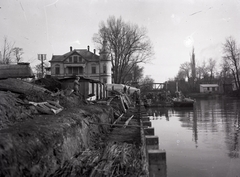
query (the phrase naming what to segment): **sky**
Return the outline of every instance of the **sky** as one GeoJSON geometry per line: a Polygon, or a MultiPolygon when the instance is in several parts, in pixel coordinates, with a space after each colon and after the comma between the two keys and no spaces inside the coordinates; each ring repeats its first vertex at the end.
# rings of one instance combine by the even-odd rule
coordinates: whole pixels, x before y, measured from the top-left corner
{"type": "Polygon", "coordinates": [[[222,47],[227,37],[232,36],[240,45],[240,0],[0,0],[0,50],[2,50],[4,37],[7,37],[9,42],[15,42],[15,47],[23,48],[24,53],[22,56],[24,62],[30,62],[32,67],[41,62],[37,59],[37,54],[47,54],[47,61],[51,60],[52,55],[61,55],[68,52],[71,46],[75,49],[83,49],[90,45],[91,52],[96,46],[92,39],[94,34],[98,32],[101,21],[106,22],[110,16],[120,17],[126,22],[136,24],[140,27],[145,27],[149,38],[153,47],[154,54],[150,63],[144,64],[144,75],[153,78],[155,82],[161,83],[173,78],[177,75],[180,65],[186,62],[190,62],[190,54],[194,46],[196,58],[196,63],[200,65],[203,61],[207,62],[209,58],[216,60],[219,66],[223,58],[222,47]]]}

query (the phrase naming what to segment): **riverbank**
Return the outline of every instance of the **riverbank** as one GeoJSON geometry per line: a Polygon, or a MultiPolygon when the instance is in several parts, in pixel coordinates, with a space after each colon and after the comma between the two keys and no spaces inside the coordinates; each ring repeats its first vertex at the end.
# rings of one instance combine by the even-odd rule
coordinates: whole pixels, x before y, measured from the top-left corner
{"type": "Polygon", "coordinates": [[[126,104],[126,99],[124,95],[120,96],[112,97],[111,101],[107,100],[88,102],[74,94],[68,95],[60,95],[52,97],[49,93],[30,93],[26,95],[5,91],[1,91],[0,114],[1,119],[0,124],[0,154],[1,158],[0,165],[0,176],[93,176],[146,176],[147,170],[144,166],[142,159],[142,152],[139,117],[139,111],[132,104],[126,104]],[[46,99],[56,103],[63,108],[58,112],[51,112],[46,106],[46,99]],[[123,105],[123,96],[125,100],[123,105]]]}

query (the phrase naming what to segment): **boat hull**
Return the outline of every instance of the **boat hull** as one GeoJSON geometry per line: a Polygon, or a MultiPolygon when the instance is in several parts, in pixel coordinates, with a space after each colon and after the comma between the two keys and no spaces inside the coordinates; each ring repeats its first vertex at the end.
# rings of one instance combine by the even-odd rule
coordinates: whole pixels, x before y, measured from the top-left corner
{"type": "Polygon", "coordinates": [[[181,101],[173,101],[173,106],[176,107],[193,107],[194,105],[194,101],[189,102],[191,101],[187,102],[181,101]]]}

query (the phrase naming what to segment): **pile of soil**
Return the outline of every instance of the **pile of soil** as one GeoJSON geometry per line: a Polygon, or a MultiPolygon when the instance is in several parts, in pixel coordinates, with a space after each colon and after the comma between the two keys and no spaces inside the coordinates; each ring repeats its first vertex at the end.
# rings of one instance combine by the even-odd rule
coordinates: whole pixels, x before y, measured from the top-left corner
{"type": "MultiPolygon", "coordinates": [[[[75,176],[144,176],[141,159],[141,144],[139,134],[139,127],[117,128],[108,125],[115,121],[118,116],[124,113],[122,120],[117,124],[122,124],[131,116],[138,113],[133,107],[126,112],[127,106],[124,106],[122,100],[116,97],[109,106],[105,104],[87,103],[78,96],[73,94],[68,96],[60,95],[52,97],[49,93],[40,93],[32,91],[25,94],[19,94],[6,91],[0,91],[0,176],[10,177],[15,176],[40,176],[52,177],[75,176]],[[59,101],[59,104],[64,107],[63,111],[55,115],[50,115],[39,113],[32,104],[28,104],[29,101],[38,102],[42,102],[48,100],[59,101]]],[[[138,125],[139,121],[133,118],[128,125],[138,125]]]]}
{"type": "MultiPolygon", "coordinates": [[[[83,103],[79,97],[73,95],[68,97],[58,97],[60,104],[65,106],[63,111],[55,115],[39,114],[34,107],[34,106],[27,104],[27,101],[44,101],[45,95],[34,97],[34,94],[22,95],[9,92],[0,92],[0,124],[1,128],[0,133],[0,176],[52,176],[66,164],[68,164],[73,158],[78,156],[83,153],[83,151],[90,147],[94,147],[97,142],[102,142],[109,131],[109,126],[102,126],[91,124],[88,122],[110,123],[113,118],[113,112],[111,107],[102,105],[87,105],[83,103]]],[[[51,99],[50,97],[46,95],[47,99],[51,99]]]]}
{"type": "Polygon", "coordinates": [[[32,119],[32,117],[31,115],[36,113],[36,111],[34,108],[34,106],[29,106],[27,107],[23,105],[23,100],[19,98],[22,95],[10,92],[0,91],[0,130],[9,126],[15,123],[24,121],[25,120],[32,119]]]}

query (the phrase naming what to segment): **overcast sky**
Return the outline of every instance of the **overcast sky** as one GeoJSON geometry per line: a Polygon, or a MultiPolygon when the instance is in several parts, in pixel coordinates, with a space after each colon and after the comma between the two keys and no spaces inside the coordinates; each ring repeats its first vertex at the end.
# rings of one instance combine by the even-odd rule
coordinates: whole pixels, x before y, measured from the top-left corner
{"type": "Polygon", "coordinates": [[[70,45],[75,49],[81,49],[86,48],[89,44],[91,52],[95,47],[92,38],[94,34],[98,32],[100,21],[106,22],[109,16],[121,17],[126,22],[130,22],[146,28],[154,49],[155,54],[151,63],[144,65],[144,75],[148,75],[153,78],[156,82],[164,82],[170,78],[174,78],[177,74],[180,64],[190,61],[190,55],[193,45],[195,49],[196,62],[201,64],[205,59],[206,63],[209,58],[216,59],[220,64],[222,53],[222,45],[227,37],[232,36],[240,45],[240,0],[0,0],[0,46],[2,51],[4,35],[11,42],[15,42],[15,46],[23,48],[24,52],[23,61],[30,62],[32,67],[41,62],[37,60],[37,54],[47,54],[47,61],[51,60],[52,55],[63,54],[69,51],[70,45]]]}

